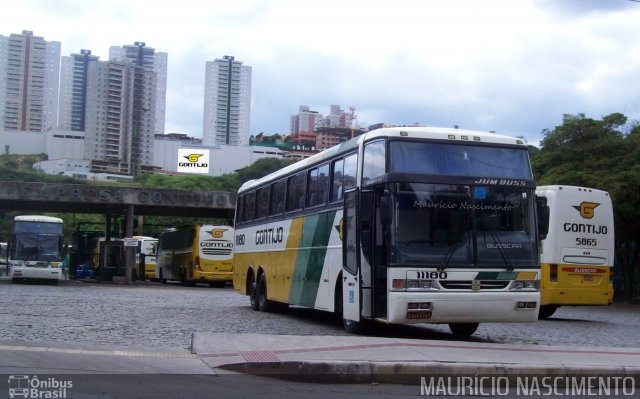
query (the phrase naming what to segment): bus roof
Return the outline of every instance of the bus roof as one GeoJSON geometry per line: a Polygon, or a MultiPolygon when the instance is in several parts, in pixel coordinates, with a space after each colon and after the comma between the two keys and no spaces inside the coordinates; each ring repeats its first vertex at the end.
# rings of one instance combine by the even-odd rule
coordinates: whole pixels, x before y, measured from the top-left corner
{"type": "Polygon", "coordinates": [[[339,154],[349,152],[359,147],[360,143],[378,138],[393,137],[401,137],[418,138],[428,140],[440,140],[449,142],[478,143],[489,143],[513,145],[527,147],[523,139],[486,132],[452,128],[430,127],[393,127],[373,130],[356,137],[299,161],[261,178],[245,182],[238,191],[240,193],[261,185],[266,182],[277,180],[284,176],[307,168],[312,165],[321,163],[325,160],[330,159],[339,154]]]}
{"type": "Polygon", "coordinates": [[[548,185],[544,186],[537,186],[535,191],[545,191],[564,192],[572,194],[578,192],[588,192],[607,196],[610,194],[606,191],[600,190],[599,189],[583,187],[579,186],[561,185],[548,185]]]}
{"type": "Polygon", "coordinates": [[[40,215],[23,215],[19,216],[15,216],[14,221],[30,221],[34,222],[55,223],[63,223],[63,220],[59,218],[55,217],[46,216],[40,215]]]}

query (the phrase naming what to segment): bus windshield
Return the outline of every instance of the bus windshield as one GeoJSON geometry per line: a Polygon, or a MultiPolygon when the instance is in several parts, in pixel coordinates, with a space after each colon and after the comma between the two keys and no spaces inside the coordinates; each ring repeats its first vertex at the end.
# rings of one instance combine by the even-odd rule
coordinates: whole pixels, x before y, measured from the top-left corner
{"type": "Polygon", "coordinates": [[[392,216],[391,265],[428,265],[442,268],[468,266],[505,267],[509,269],[516,267],[529,267],[536,262],[537,256],[533,209],[534,204],[531,189],[518,187],[451,185],[416,183],[395,183],[396,198],[392,216]]]}
{"type": "Polygon", "coordinates": [[[14,226],[14,233],[19,234],[19,233],[42,234],[48,234],[63,235],[63,225],[59,223],[37,222],[31,221],[15,221],[14,226]]]}
{"type": "Polygon", "coordinates": [[[432,143],[433,142],[391,141],[390,146],[391,155],[389,173],[409,173],[429,175],[492,177],[515,179],[532,180],[532,174],[529,164],[528,154],[526,149],[472,145],[432,143]]]}
{"type": "Polygon", "coordinates": [[[159,250],[187,250],[192,248],[195,237],[195,232],[193,226],[188,228],[182,228],[172,231],[164,232],[161,236],[159,242],[159,250]]]}
{"type": "Polygon", "coordinates": [[[60,251],[61,243],[61,237],[48,235],[27,235],[19,234],[15,236],[15,246],[13,258],[28,261],[45,261],[49,262],[54,261],[61,261],[61,255],[60,251]]]}

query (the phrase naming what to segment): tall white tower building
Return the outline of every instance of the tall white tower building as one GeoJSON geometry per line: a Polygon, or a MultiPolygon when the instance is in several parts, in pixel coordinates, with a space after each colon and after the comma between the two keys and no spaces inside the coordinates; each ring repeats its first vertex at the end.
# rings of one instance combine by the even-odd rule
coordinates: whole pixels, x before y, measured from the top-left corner
{"type": "Polygon", "coordinates": [[[155,134],[164,134],[165,126],[166,101],[168,54],[163,52],[156,52],[154,48],[147,47],[145,42],[135,42],[134,45],[125,45],[121,47],[114,46],[110,47],[109,54],[109,60],[121,62],[125,60],[130,60],[136,65],[142,67],[148,72],[152,72],[156,74],[156,84],[155,91],[156,95],[155,104],[155,134]]]}
{"type": "Polygon", "coordinates": [[[237,61],[231,56],[224,56],[224,58],[206,62],[205,77],[205,87],[203,133],[203,145],[232,145],[241,146],[249,144],[250,130],[251,73],[251,67],[243,65],[241,61],[237,61]]]}
{"type": "Polygon", "coordinates": [[[34,36],[32,31],[24,31],[20,34],[12,34],[8,37],[0,36],[0,93],[0,128],[9,131],[20,131],[43,132],[57,125],[57,117],[60,62],[60,42],[54,41],[45,41],[43,37],[34,36]]]}
{"type": "Polygon", "coordinates": [[[60,90],[58,125],[61,129],[76,131],[85,131],[85,116],[87,97],[87,82],[89,63],[98,61],[99,57],[91,54],[91,50],[82,49],[79,54],[73,54],[61,57],[60,90]]]}
{"type": "Polygon", "coordinates": [[[123,61],[93,62],[89,64],[88,73],[85,144],[85,157],[93,161],[92,166],[95,171],[101,171],[134,175],[146,166],[153,165],[154,123],[153,113],[155,108],[155,84],[156,74],[136,66],[129,60],[123,61]]]}

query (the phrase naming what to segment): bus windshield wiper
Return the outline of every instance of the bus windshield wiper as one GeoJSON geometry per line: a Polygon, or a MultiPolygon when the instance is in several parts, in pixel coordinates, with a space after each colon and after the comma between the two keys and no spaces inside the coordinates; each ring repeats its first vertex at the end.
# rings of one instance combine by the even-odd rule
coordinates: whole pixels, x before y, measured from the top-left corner
{"type": "Polygon", "coordinates": [[[502,243],[494,232],[493,230],[488,230],[500,254],[503,259],[508,271],[510,271],[514,270],[514,267],[509,258],[504,250],[503,245],[502,243]]]}
{"type": "Polygon", "coordinates": [[[469,223],[469,219],[470,219],[468,210],[465,213],[465,218],[459,229],[456,233],[453,244],[449,249],[446,254],[442,261],[442,264],[438,268],[439,271],[443,271],[448,265],[452,258],[454,253],[458,246],[459,242],[463,235],[467,230],[469,223]]]}

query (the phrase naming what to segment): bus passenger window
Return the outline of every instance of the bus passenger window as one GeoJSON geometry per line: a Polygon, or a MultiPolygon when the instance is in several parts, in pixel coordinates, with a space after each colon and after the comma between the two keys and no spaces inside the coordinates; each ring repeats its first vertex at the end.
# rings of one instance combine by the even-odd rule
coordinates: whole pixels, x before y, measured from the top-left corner
{"type": "Polygon", "coordinates": [[[318,205],[322,204],[326,204],[328,199],[329,185],[329,177],[328,179],[329,171],[329,166],[330,165],[326,164],[319,167],[316,193],[317,195],[316,204],[318,205]]]}
{"type": "Polygon", "coordinates": [[[342,185],[343,187],[343,192],[347,190],[356,186],[357,164],[357,154],[353,154],[346,157],[345,160],[342,185]]]}
{"type": "Polygon", "coordinates": [[[341,159],[334,162],[332,166],[332,178],[331,193],[330,202],[334,202],[342,199],[343,195],[342,183],[343,179],[343,169],[344,161],[341,159]]]}
{"type": "Polygon", "coordinates": [[[268,212],[269,206],[269,186],[261,188],[257,191],[256,212],[256,216],[255,214],[256,219],[261,219],[266,217],[268,212]]]}
{"type": "Polygon", "coordinates": [[[309,207],[326,204],[328,191],[328,177],[329,168],[328,163],[317,168],[311,169],[308,174],[308,186],[306,204],[309,207]]]}
{"type": "Polygon", "coordinates": [[[306,204],[308,207],[316,205],[317,186],[318,174],[318,169],[314,168],[309,171],[307,181],[308,185],[307,190],[306,200],[306,204]]]}
{"type": "Polygon", "coordinates": [[[285,195],[286,181],[282,180],[275,183],[271,184],[271,192],[270,211],[270,215],[275,215],[283,213],[285,208],[285,195]]]}
{"type": "Polygon", "coordinates": [[[287,199],[286,208],[287,212],[290,212],[298,210],[303,209],[304,204],[305,192],[305,174],[301,174],[288,178],[287,193],[287,199]]]}
{"type": "Polygon", "coordinates": [[[246,195],[244,201],[243,217],[243,221],[250,221],[254,219],[255,207],[255,192],[253,192],[246,195]]]}

